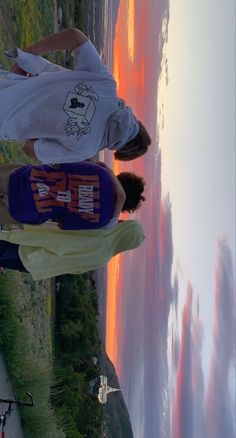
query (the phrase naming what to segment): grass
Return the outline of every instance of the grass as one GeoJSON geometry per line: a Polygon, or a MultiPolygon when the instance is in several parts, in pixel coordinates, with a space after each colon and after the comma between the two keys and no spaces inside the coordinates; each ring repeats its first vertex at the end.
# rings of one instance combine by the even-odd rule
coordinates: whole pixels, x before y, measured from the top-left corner
{"type": "Polygon", "coordinates": [[[92,361],[92,357],[100,358],[100,350],[101,348],[97,322],[98,309],[97,300],[97,294],[88,274],[78,276],[64,275],[60,278],[60,289],[57,294],[56,307],[55,344],[55,383],[52,389],[51,399],[53,404],[58,421],[69,438],[79,437],[78,430],[82,437],[101,438],[101,429],[103,410],[102,406],[98,402],[96,397],[92,397],[87,393],[89,386],[89,381],[97,377],[101,374],[100,370],[92,361]]]}
{"type": "MultiPolygon", "coordinates": [[[[58,427],[56,418],[50,404],[50,393],[52,384],[54,380],[52,361],[54,336],[55,302],[55,280],[49,281],[34,282],[29,275],[9,271],[0,276],[0,348],[4,358],[16,398],[24,399],[26,390],[33,394],[36,406],[32,409],[23,408],[20,412],[24,434],[26,438],[59,438],[65,436],[58,427]]],[[[15,46],[24,47],[54,31],[54,0],[0,0],[0,64],[6,69],[10,69],[10,63],[3,54],[4,50],[15,46]]],[[[69,27],[77,24],[81,29],[83,2],[79,0],[59,0],[63,13],[63,27],[69,27]]],[[[9,162],[32,162],[22,153],[22,144],[14,142],[4,142],[0,141],[0,163],[9,162]]],[[[58,52],[48,57],[51,61],[68,65],[68,61],[64,53],[58,52]]]]}
{"type": "Polygon", "coordinates": [[[5,272],[1,277],[0,286],[0,344],[11,380],[16,398],[25,399],[25,391],[30,391],[33,395],[35,402],[35,407],[31,409],[25,408],[21,410],[21,419],[25,437],[33,438],[50,437],[57,437],[57,422],[49,403],[50,389],[52,381],[51,352],[50,338],[47,336],[50,329],[46,312],[46,306],[47,294],[44,285],[40,282],[32,284],[32,280],[30,276],[25,274],[5,272]]]}
{"type": "MultiPolygon", "coordinates": [[[[29,46],[34,42],[47,35],[54,32],[54,0],[0,0],[0,9],[2,17],[0,29],[0,64],[8,70],[11,64],[7,60],[4,55],[4,49],[16,46],[23,48],[29,46]]],[[[77,26],[83,29],[84,17],[84,13],[86,2],[79,0],[59,0],[58,3],[62,10],[62,27],[67,28],[73,26],[77,26]]],[[[48,54],[47,58],[54,62],[63,64],[68,64],[67,59],[63,53],[59,52],[52,54],[48,54]]]]}
{"type": "Polygon", "coordinates": [[[53,32],[54,18],[54,4],[53,0],[3,0],[0,4],[4,18],[10,25],[10,31],[14,39],[16,45],[20,47],[24,47],[32,43],[36,39],[41,38],[45,33],[53,32]]]}

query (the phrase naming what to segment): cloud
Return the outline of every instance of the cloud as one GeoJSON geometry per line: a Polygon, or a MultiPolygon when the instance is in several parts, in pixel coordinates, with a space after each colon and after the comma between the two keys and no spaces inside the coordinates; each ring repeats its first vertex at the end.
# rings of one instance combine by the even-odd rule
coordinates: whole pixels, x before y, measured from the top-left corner
{"type": "Polygon", "coordinates": [[[171,205],[168,197],[162,200],[158,213],[158,220],[156,221],[157,229],[153,230],[154,234],[150,234],[150,242],[155,241],[154,246],[150,245],[148,249],[155,252],[149,259],[151,266],[147,266],[146,281],[146,293],[144,303],[144,311],[143,315],[144,323],[144,398],[146,409],[144,428],[144,436],[153,437],[155,432],[155,436],[169,436],[169,401],[167,396],[168,380],[167,339],[168,341],[168,322],[171,304],[173,299],[173,287],[171,281],[171,275],[173,255],[171,205]],[[155,415],[153,415],[153,409],[155,406],[155,415]]]}
{"type": "Polygon", "coordinates": [[[186,302],[182,314],[182,329],[179,356],[179,360],[176,378],[176,392],[173,407],[172,430],[172,434],[173,438],[193,438],[193,405],[192,382],[192,343],[191,336],[192,314],[192,297],[193,293],[191,285],[189,283],[186,302]]]}
{"type": "Polygon", "coordinates": [[[176,395],[174,404],[172,428],[173,428],[173,437],[190,438],[202,438],[206,437],[205,431],[204,412],[204,379],[201,358],[203,331],[202,323],[198,316],[193,318],[192,313],[192,298],[193,294],[191,286],[189,284],[187,299],[182,316],[182,334],[179,349],[180,347],[179,359],[176,380],[176,395]]]}
{"type": "Polygon", "coordinates": [[[231,253],[224,239],[221,239],[218,243],[218,252],[216,272],[215,297],[214,322],[213,331],[213,346],[210,369],[209,382],[207,390],[205,407],[206,411],[206,421],[208,436],[216,438],[220,438],[224,437],[231,438],[235,437],[235,425],[233,421],[230,392],[229,391],[229,376],[233,359],[235,344],[235,324],[234,315],[235,308],[234,293],[235,295],[231,253]]]}
{"type": "Polygon", "coordinates": [[[140,437],[169,436],[169,400],[167,395],[168,387],[168,367],[167,354],[168,322],[170,309],[174,295],[171,280],[171,274],[173,255],[171,206],[168,197],[160,202],[160,183],[151,190],[151,195],[148,199],[148,215],[143,213],[143,223],[147,230],[147,238],[139,252],[134,251],[121,258],[119,265],[119,299],[116,305],[116,312],[117,318],[116,327],[119,338],[117,361],[116,365],[124,395],[133,423],[135,436],[140,437]]]}
{"type": "Polygon", "coordinates": [[[163,324],[165,324],[167,330],[167,324],[170,307],[173,300],[173,287],[171,283],[171,277],[173,257],[172,225],[172,221],[171,206],[168,195],[161,203],[160,216],[159,234],[160,267],[160,282],[159,301],[160,299],[159,308],[159,318],[163,320],[163,324]]]}
{"type": "Polygon", "coordinates": [[[234,283],[232,261],[230,251],[225,240],[221,239],[218,244],[217,266],[216,268],[215,305],[213,329],[213,346],[209,378],[206,395],[204,393],[204,379],[201,360],[201,355],[203,336],[203,329],[199,314],[199,304],[197,303],[196,319],[192,315],[192,287],[188,287],[187,299],[182,314],[182,331],[179,346],[179,357],[176,378],[176,386],[175,397],[173,402],[172,433],[173,438],[220,438],[224,437],[231,438],[235,437],[235,424],[233,420],[233,414],[232,399],[229,388],[229,376],[235,382],[230,373],[233,365],[235,342],[235,318],[234,283]]]}
{"type": "Polygon", "coordinates": [[[177,275],[175,275],[174,278],[173,295],[174,306],[175,310],[176,317],[177,319],[178,311],[178,305],[179,289],[179,284],[177,275]]]}
{"type": "Polygon", "coordinates": [[[203,336],[203,328],[201,320],[199,318],[197,312],[197,318],[192,321],[192,382],[193,404],[193,438],[204,438],[206,435],[205,426],[204,403],[204,378],[201,360],[201,356],[203,336]]]}
{"type": "Polygon", "coordinates": [[[179,346],[180,348],[178,336],[174,336],[174,333],[172,333],[172,363],[175,371],[177,371],[179,356],[179,346]]]}

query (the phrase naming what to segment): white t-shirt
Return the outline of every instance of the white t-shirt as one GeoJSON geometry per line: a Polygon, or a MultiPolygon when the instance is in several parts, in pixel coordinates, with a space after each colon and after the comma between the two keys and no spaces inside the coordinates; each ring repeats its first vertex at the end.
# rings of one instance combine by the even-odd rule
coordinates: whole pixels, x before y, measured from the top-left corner
{"type": "Polygon", "coordinates": [[[118,98],[116,92],[116,84],[111,74],[103,64],[96,50],[89,40],[73,51],[74,63],[74,71],[68,70],[49,62],[42,57],[28,54],[18,49],[15,60],[19,66],[30,73],[39,75],[28,78],[14,74],[10,74],[0,79],[0,139],[24,140],[36,138],[35,147],[35,154],[42,163],[61,163],[81,161],[91,157],[106,146],[104,142],[104,134],[108,118],[112,113],[118,109],[118,98]]]}

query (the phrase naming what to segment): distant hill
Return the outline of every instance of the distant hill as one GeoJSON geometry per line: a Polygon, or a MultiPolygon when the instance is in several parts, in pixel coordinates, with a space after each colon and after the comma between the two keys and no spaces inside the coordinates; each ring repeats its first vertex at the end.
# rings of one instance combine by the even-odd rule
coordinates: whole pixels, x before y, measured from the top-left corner
{"type": "MultiPolygon", "coordinates": [[[[129,415],[123,396],[121,392],[113,393],[108,395],[108,401],[104,408],[104,414],[109,438],[134,438],[133,434],[129,415]]],[[[105,351],[103,351],[103,372],[108,378],[108,382],[109,386],[120,388],[119,382],[114,366],[108,357],[105,351]]]]}
{"type": "Polygon", "coordinates": [[[118,12],[120,0],[113,0],[113,2],[111,2],[112,6],[112,20],[113,28],[114,30],[117,20],[118,16],[118,12]]]}
{"type": "Polygon", "coordinates": [[[84,18],[83,29],[85,33],[91,40],[95,46],[99,51],[104,44],[104,28],[108,25],[103,21],[109,19],[109,27],[110,37],[112,41],[114,39],[115,25],[117,20],[119,4],[119,0],[112,0],[114,1],[106,0],[87,0],[82,2],[82,6],[84,18]],[[106,16],[107,12],[109,17],[106,16]],[[105,15],[105,10],[107,11],[105,15]]]}

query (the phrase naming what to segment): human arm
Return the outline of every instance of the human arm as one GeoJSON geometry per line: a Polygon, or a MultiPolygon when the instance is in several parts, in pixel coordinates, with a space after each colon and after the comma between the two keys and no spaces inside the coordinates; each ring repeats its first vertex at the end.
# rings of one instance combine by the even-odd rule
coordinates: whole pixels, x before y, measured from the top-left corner
{"type": "Polygon", "coordinates": [[[15,62],[10,72],[26,76],[29,73],[34,76],[44,72],[67,71],[69,70],[50,62],[40,56],[41,54],[52,51],[65,50],[69,50],[71,51],[83,45],[88,39],[79,29],[71,28],[72,29],[67,29],[60,32],[49,35],[36,43],[27,47],[23,50],[16,48],[6,51],[5,53],[8,58],[15,62]]]}
{"type": "Polygon", "coordinates": [[[32,158],[36,158],[37,160],[37,157],[34,151],[34,147],[35,139],[29,139],[31,140],[27,140],[24,145],[23,148],[24,153],[28,156],[32,158]]]}
{"type": "Polygon", "coordinates": [[[68,69],[56,64],[52,63],[46,59],[40,56],[31,54],[23,51],[18,48],[14,48],[5,52],[5,54],[11,61],[15,62],[11,69],[11,73],[15,73],[16,74],[30,77],[31,76],[36,76],[40,74],[45,72],[49,72],[68,71],[68,69]]]}
{"type": "Polygon", "coordinates": [[[118,217],[121,212],[124,205],[126,199],[126,195],[122,186],[118,179],[116,177],[114,173],[112,174],[110,174],[113,179],[113,180],[115,187],[115,196],[116,196],[114,209],[113,212],[113,217],[118,217]]]}
{"type": "Polygon", "coordinates": [[[97,162],[96,164],[100,165],[100,166],[105,168],[108,172],[114,184],[115,190],[115,204],[113,212],[112,217],[118,217],[121,212],[124,205],[126,199],[126,195],[122,185],[118,179],[115,175],[112,169],[103,162],[97,162]]]}
{"type": "Polygon", "coordinates": [[[78,48],[85,43],[88,39],[79,29],[71,28],[72,29],[67,29],[57,33],[49,35],[38,42],[24,49],[24,51],[18,48],[11,49],[5,52],[7,57],[15,62],[11,70],[12,73],[23,75],[27,75],[27,72],[34,76],[45,72],[68,71],[68,70],[56,64],[50,62],[38,55],[40,55],[49,51],[68,50],[72,51],[73,49],[78,48]]]}
{"type": "Polygon", "coordinates": [[[91,42],[79,29],[71,28],[62,31],[58,33],[52,34],[23,50],[17,48],[9,50],[5,52],[6,56],[16,62],[11,71],[18,74],[22,74],[22,72],[16,68],[18,66],[24,71],[34,76],[45,72],[66,71],[69,70],[50,62],[39,55],[49,51],[66,50],[72,51],[72,55],[74,60],[74,70],[89,71],[102,74],[107,73],[107,68],[103,63],[96,49],[91,42]]]}
{"type": "Polygon", "coordinates": [[[71,51],[74,59],[74,70],[90,71],[98,73],[107,73],[107,69],[103,63],[97,51],[94,46],[91,42],[83,32],[76,28],[70,28],[57,33],[52,34],[48,36],[36,43],[26,48],[24,51],[34,55],[41,55],[46,52],[51,51],[66,50],[71,51]]]}
{"type": "Polygon", "coordinates": [[[51,51],[69,50],[71,51],[85,43],[88,39],[85,34],[78,29],[74,28],[70,28],[57,33],[54,33],[44,38],[38,42],[26,48],[25,51],[32,54],[36,55],[40,55],[46,52],[51,51]]]}
{"type": "Polygon", "coordinates": [[[23,69],[17,64],[15,63],[11,68],[10,70],[12,74],[13,73],[23,76],[27,76],[28,77],[32,76],[31,74],[23,69]]]}
{"type": "Polygon", "coordinates": [[[51,51],[66,50],[71,51],[74,58],[74,70],[90,71],[98,73],[107,73],[107,68],[103,63],[97,51],[91,42],[83,32],[76,28],[70,28],[57,33],[52,34],[48,36],[36,43],[26,48],[24,51],[34,55],[41,55],[46,52],[51,51]]]}

